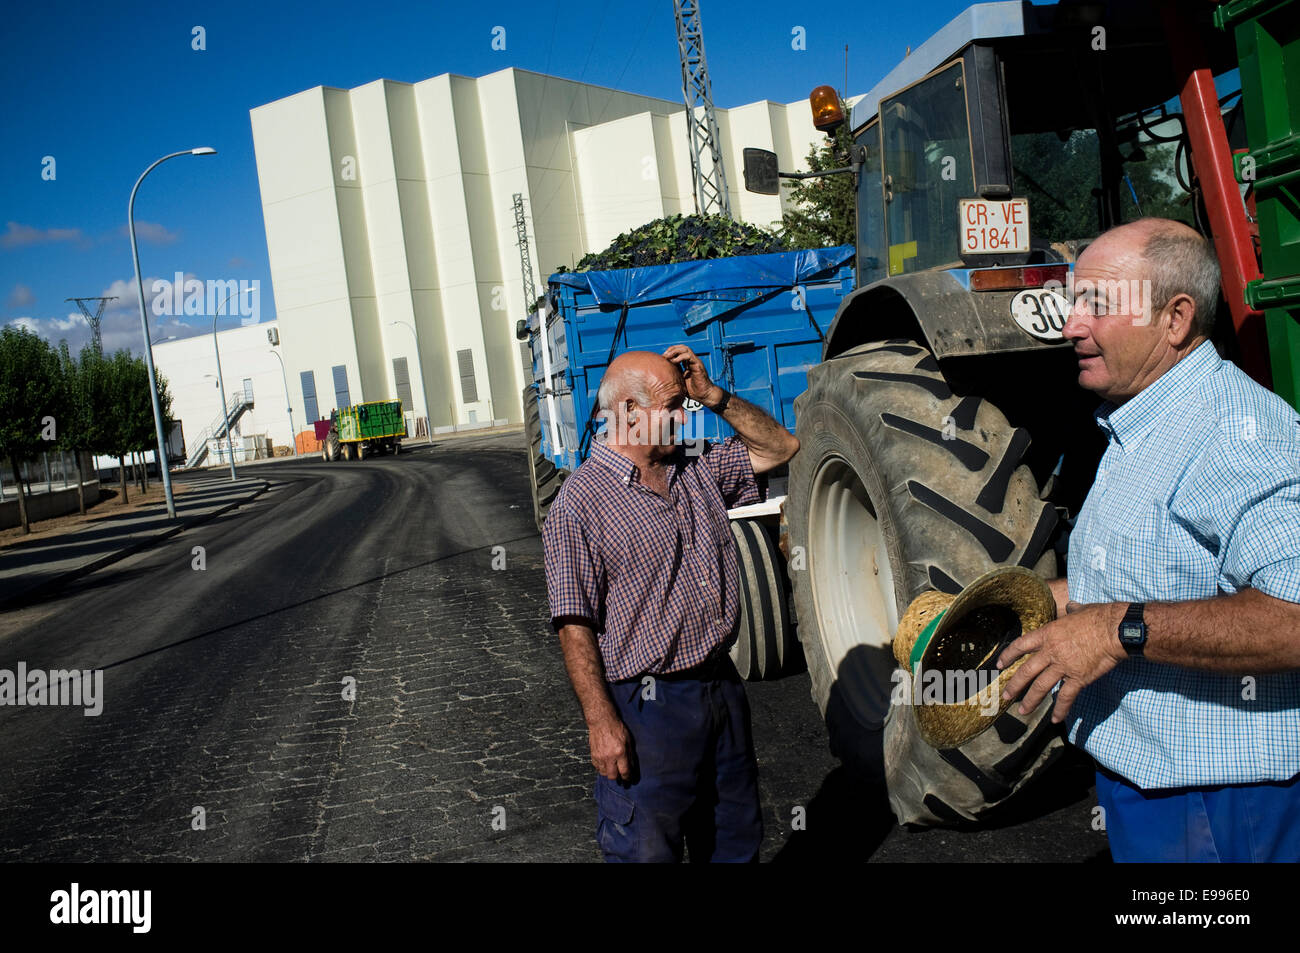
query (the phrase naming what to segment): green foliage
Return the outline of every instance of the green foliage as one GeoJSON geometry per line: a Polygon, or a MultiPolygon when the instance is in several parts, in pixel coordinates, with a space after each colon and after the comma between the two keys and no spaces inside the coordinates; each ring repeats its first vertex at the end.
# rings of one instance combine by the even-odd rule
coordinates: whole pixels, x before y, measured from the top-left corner
{"type": "MultiPolygon", "coordinates": [[[[783,213],[782,236],[791,248],[831,247],[856,244],[856,197],[852,174],[842,173],[819,178],[800,180],[783,180],[788,200],[795,207],[783,213]]],[[[853,142],[847,121],[838,131],[834,139],[810,150],[807,159],[810,171],[823,171],[848,165],[848,154],[853,142]]]]}
{"type": "MultiPolygon", "coordinates": [[[[1096,199],[1092,192],[1101,186],[1101,172],[1096,133],[1091,131],[1076,131],[1064,143],[1053,133],[1029,134],[1013,137],[1013,151],[1017,193],[1029,199],[1031,235],[1037,240],[1054,242],[1093,238],[1100,232],[1096,199]]],[[[1176,146],[1172,143],[1164,144],[1144,143],[1145,160],[1123,164],[1141,204],[1141,216],[1126,183],[1120,186],[1121,215],[1126,222],[1145,216],[1169,218],[1191,224],[1191,212],[1186,195],[1177,184],[1174,169],[1176,146]]]]}
{"type": "Polygon", "coordinates": [[[42,438],[46,417],[54,417],[56,438],[64,414],[65,397],[58,355],[46,341],[25,329],[10,326],[0,329],[0,453],[6,461],[24,461],[54,446],[42,438]]]}
{"type": "MultiPolygon", "coordinates": [[[[576,264],[575,272],[597,271],[658,265],[697,260],[782,252],[792,249],[778,235],[767,229],[731,220],[723,216],[675,215],[650,222],[620,235],[603,251],[586,255],[576,264]]],[[[559,266],[556,272],[567,272],[567,268],[559,266]]]]}
{"type": "MultiPolygon", "coordinates": [[[[85,398],[86,416],[84,420],[85,446],[99,454],[121,457],[132,451],[156,449],[156,432],[144,358],[133,357],[127,350],[119,350],[110,357],[103,357],[88,348],[82,351],[80,363],[82,380],[81,391],[85,398]]],[[[157,376],[160,404],[165,420],[170,412],[172,400],[164,378],[157,376]]]]}

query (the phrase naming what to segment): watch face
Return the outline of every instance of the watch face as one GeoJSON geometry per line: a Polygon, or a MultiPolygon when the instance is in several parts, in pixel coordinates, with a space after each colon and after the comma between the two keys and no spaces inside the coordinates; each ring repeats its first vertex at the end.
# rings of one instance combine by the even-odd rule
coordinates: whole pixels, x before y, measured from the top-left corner
{"type": "Polygon", "coordinates": [[[1122,623],[1120,627],[1120,637],[1123,641],[1132,642],[1140,642],[1143,637],[1143,626],[1139,623],[1122,623]]]}

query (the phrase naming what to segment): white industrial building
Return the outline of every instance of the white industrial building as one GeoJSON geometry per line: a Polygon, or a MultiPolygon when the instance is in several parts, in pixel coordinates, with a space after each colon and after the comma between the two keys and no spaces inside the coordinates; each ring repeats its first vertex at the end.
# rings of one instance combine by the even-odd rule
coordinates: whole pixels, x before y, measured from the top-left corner
{"type": "MultiPolygon", "coordinates": [[[[270,342],[279,331],[279,321],[265,322],[218,331],[222,377],[225,385],[225,401],[217,387],[218,376],[214,339],[210,333],[154,344],[153,351],[156,368],[166,379],[172,402],[170,418],[182,422],[188,458],[205,438],[205,430],[218,421],[224,405],[236,404],[236,397],[246,398],[249,405],[232,424],[230,436],[236,462],[262,454],[268,440],[275,447],[294,447],[293,432],[306,429],[300,396],[293,397],[293,428],[291,432],[282,359],[288,371],[288,356],[270,342]]],[[[225,440],[214,442],[209,456],[201,462],[207,466],[227,460],[225,440]]]]}
{"type": "MultiPolygon", "coordinates": [[[[250,111],[279,330],[298,430],[343,402],[398,398],[434,431],[521,419],[520,394],[525,382],[515,323],[526,311],[512,197],[522,195],[537,291],[556,267],[603,248],[619,233],[666,215],[695,211],[683,104],[508,68],[477,79],[446,74],[413,84],[379,80],[351,90],[317,87],[250,111]]],[[[767,227],[780,221],[783,198],[744,192],[741,152],[747,145],[774,150],[784,170],[803,168],[810,145],[819,141],[807,104],[758,103],[716,111],[734,218],[767,227]]]]}

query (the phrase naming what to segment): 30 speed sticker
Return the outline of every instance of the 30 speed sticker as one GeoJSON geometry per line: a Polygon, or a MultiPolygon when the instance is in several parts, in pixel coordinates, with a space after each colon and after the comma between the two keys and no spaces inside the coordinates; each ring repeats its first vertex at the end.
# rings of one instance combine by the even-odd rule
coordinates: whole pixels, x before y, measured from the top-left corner
{"type": "Polygon", "coordinates": [[[1037,289],[1018,292],[1010,301],[1010,311],[1017,324],[1030,335],[1045,341],[1063,341],[1062,330],[1069,317],[1070,307],[1065,297],[1054,291],[1037,289]]]}

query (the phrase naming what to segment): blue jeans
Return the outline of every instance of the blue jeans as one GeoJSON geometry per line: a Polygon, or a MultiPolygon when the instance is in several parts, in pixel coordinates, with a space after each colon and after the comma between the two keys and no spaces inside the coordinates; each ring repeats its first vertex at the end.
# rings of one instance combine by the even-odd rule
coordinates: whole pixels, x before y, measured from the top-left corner
{"type": "Polygon", "coordinates": [[[632,737],[634,749],[632,780],[615,782],[598,775],[594,791],[598,817],[596,837],[607,862],[680,862],[685,841],[692,861],[756,862],[763,833],[749,708],[741,680],[729,661],[724,661],[722,677],[704,680],[656,678],[651,687],[636,679],[608,685],[616,708],[632,737]]]}
{"type": "Polygon", "coordinates": [[[1112,857],[1118,862],[1300,862],[1300,775],[1287,781],[1200,788],[1142,790],[1112,772],[1099,768],[1096,777],[1097,796],[1104,813],[1112,857]]]}

